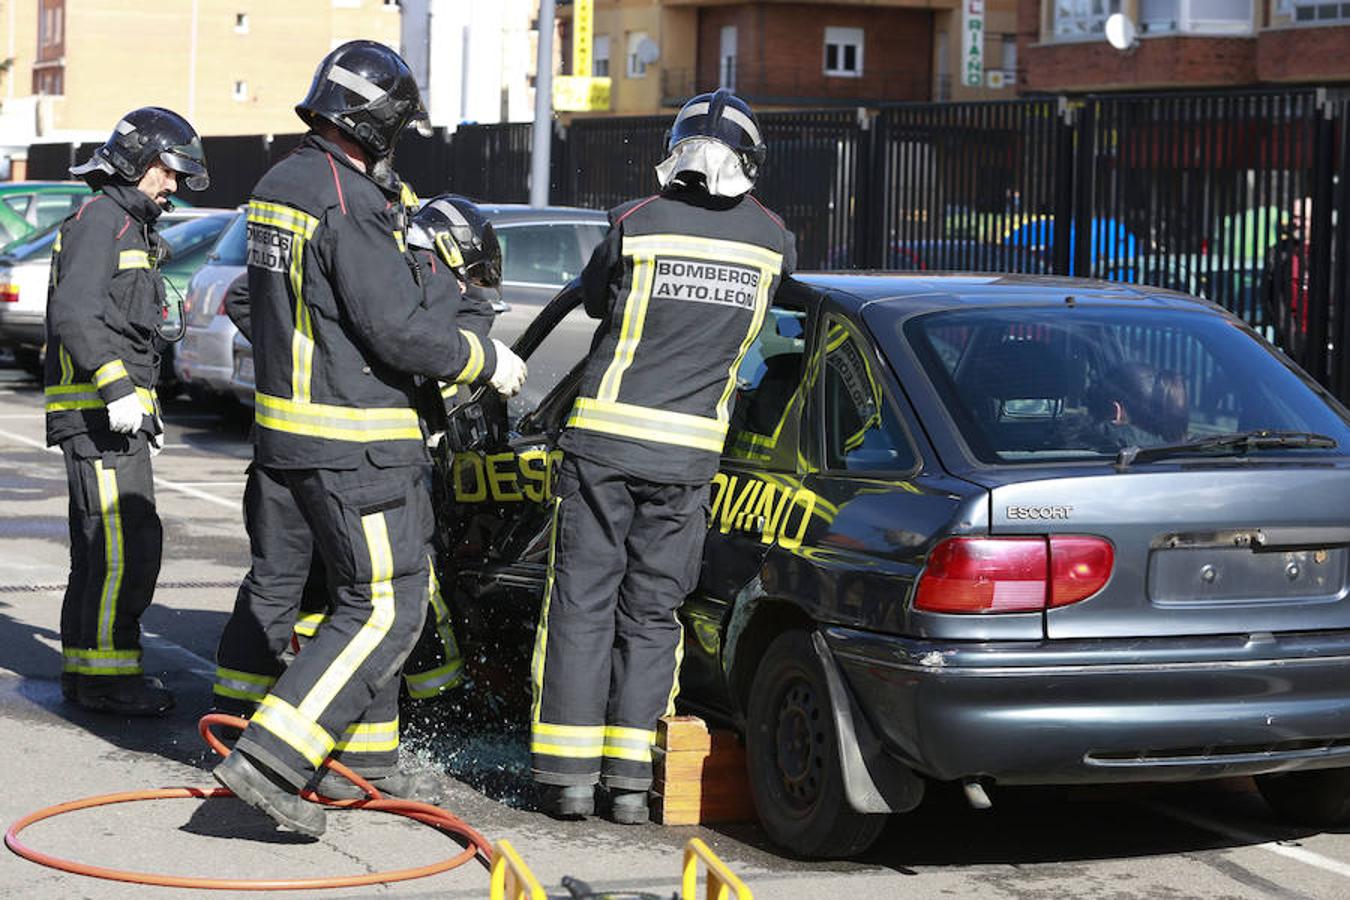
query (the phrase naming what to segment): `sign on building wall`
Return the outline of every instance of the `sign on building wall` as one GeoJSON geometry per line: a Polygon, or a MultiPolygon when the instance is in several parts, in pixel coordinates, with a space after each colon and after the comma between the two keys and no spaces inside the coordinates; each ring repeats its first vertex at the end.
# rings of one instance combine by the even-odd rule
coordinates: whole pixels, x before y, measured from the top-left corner
{"type": "Polygon", "coordinates": [[[611,103],[611,79],[607,77],[593,77],[560,75],[553,78],[553,108],[558,111],[592,111],[609,110],[611,103]]]}
{"type": "Polygon", "coordinates": [[[961,83],[968,87],[984,87],[984,26],[985,0],[964,0],[962,11],[962,68],[961,83]]]}
{"type": "Polygon", "coordinates": [[[573,60],[572,75],[587,77],[592,76],[593,54],[593,22],[594,0],[573,0],[572,53],[573,60]]]}

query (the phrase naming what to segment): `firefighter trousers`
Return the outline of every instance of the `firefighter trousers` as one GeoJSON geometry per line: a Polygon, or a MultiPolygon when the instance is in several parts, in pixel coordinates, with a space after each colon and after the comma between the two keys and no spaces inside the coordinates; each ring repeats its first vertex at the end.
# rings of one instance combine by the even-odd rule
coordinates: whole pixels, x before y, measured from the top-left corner
{"type": "Polygon", "coordinates": [[[287,470],[283,475],[322,557],[330,589],[331,614],[264,696],[236,746],[299,790],[311,781],[323,760],[330,755],[350,763],[359,755],[362,774],[376,776],[393,771],[398,761],[398,674],[419,635],[428,603],[430,579],[427,551],[432,535],[432,510],[425,466],[381,468],[367,463],[353,470],[287,470]]]}
{"type": "MultiPolygon", "coordinates": [[[[216,652],[217,670],[213,689],[215,710],[247,719],[289,663],[288,651],[311,639],[329,615],[329,591],[321,555],[315,552],[313,538],[285,480],[284,472],[254,464],[249,467],[244,495],[244,520],[250,543],[252,567],[241,583],[231,616],[222,632],[216,652]]],[[[403,677],[410,696],[416,699],[434,698],[462,684],[463,667],[448,607],[432,572],[429,609],[422,633],[404,668],[403,677]]],[[[369,767],[350,758],[346,762],[361,772],[369,767]]]]}
{"type": "Polygon", "coordinates": [[[63,601],[60,626],[63,651],[63,681],[70,677],[92,678],[142,674],[140,619],[152,600],[160,568],[162,548],[162,527],[156,508],[148,439],[144,432],[129,436],[104,431],[70,437],[60,443],[67,470],[69,497],[70,575],[63,601]]]}
{"type": "Polygon", "coordinates": [[[651,753],[658,718],[673,712],[684,636],[676,611],[696,586],[707,525],[708,486],[658,484],[636,479],[616,469],[570,455],[563,462],[555,496],[549,565],[532,666],[533,702],[531,728],[532,771],[537,782],[554,785],[604,784],[618,790],[646,790],[652,783],[651,753]]]}
{"type": "Polygon", "coordinates": [[[314,552],[313,537],[287,485],[283,471],[252,464],[248,470],[243,502],[244,525],[249,538],[252,565],[239,586],[234,607],[218,642],[214,705],[218,711],[242,717],[249,717],[286,667],[286,654],[300,615],[327,612],[328,590],[321,556],[314,552]]]}

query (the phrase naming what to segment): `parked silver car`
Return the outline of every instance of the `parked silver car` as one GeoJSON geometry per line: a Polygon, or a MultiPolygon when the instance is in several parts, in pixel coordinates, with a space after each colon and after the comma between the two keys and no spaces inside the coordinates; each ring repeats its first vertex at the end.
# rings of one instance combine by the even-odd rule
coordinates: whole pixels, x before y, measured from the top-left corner
{"type": "MultiPolygon", "coordinates": [[[[500,310],[491,335],[509,344],[519,336],[564,284],[578,275],[609,226],[604,211],[564,207],[535,208],[519,205],[484,205],[480,207],[493,225],[504,253],[501,297],[491,296],[500,310]]],[[[243,266],[243,229],[241,225],[237,258],[229,241],[233,227],[222,236],[217,259],[199,273],[189,294],[190,309],[203,311],[202,301],[193,301],[193,291],[203,293],[205,305],[218,312],[206,325],[194,324],[194,311],[187,315],[189,336],[182,344],[194,341],[193,352],[206,363],[197,363],[204,382],[228,366],[232,394],[243,403],[253,402],[253,363],[251,349],[222,312],[223,294],[243,266]],[[242,261],[235,265],[228,264],[234,257],[242,261]]],[[[521,409],[532,408],[566,372],[568,364],[584,352],[597,324],[579,310],[566,317],[531,360],[530,376],[521,394],[512,402],[521,409]]],[[[205,322],[204,312],[195,313],[205,322]]]]}
{"type": "Polygon", "coordinates": [[[186,332],[175,351],[174,372],[194,399],[204,401],[232,397],[231,378],[233,372],[233,339],[237,331],[224,312],[223,300],[228,287],[246,268],[247,246],[246,217],[242,209],[220,235],[202,267],[189,282],[184,305],[186,332]]]}

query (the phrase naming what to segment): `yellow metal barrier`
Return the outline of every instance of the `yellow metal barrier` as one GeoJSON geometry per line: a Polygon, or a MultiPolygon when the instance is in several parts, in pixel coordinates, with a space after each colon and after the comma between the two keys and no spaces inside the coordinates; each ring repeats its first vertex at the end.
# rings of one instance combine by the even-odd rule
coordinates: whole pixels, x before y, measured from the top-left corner
{"type": "MultiPolygon", "coordinates": [[[[701,839],[693,838],[686,845],[683,858],[682,886],[680,900],[699,900],[699,862],[706,870],[706,891],[701,895],[706,900],[753,900],[753,893],[737,876],[733,874],[701,839]]],[[[494,855],[491,873],[490,900],[550,900],[543,887],[507,840],[500,840],[494,846],[494,855]]]]}
{"type": "Polygon", "coordinates": [[[703,896],[708,900],[753,900],[753,895],[749,888],[723,864],[701,839],[693,838],[687,844],[684,853],[681,900],[698,900],[698,864],[701,860],[707,871],[707,887],[703,896]]]}
{"type": "Polygon", "coordinates": [[[508,841],[504,839],[495,843],[490,885],[490,900],[547,900],[547,894],[542,886],[508,841]]]}

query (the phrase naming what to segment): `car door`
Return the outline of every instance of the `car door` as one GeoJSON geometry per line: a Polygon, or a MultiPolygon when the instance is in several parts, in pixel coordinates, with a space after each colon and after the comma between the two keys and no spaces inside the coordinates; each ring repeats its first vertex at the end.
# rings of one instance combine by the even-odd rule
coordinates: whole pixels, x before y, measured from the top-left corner
{"type": "MultiPolygon", "coordinates": [[[[537,404],[522,410],[506,403],[492,388],[483,388],[449,414],[434,441],[438,568],[457,621],[457,632],[467,654],[479,662],[478,674],[498,696],[513,704],[528,703],[528,682],[519,676],[526,671],[547,573],[553,484],[562,452],[553,448],[577,390],[585,349],[579,347],[570,369],[537,404]]],[[[535,353],[545,346],[581,302],[579,284],[573,282],[548,304],[514,344],[514,349],[533,367],[535,353]]]]}

